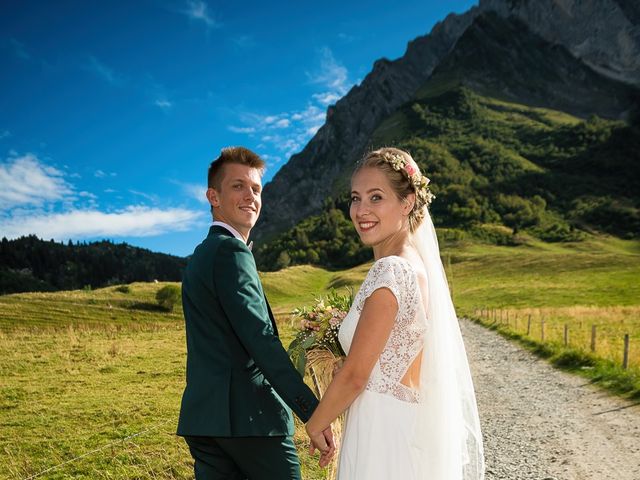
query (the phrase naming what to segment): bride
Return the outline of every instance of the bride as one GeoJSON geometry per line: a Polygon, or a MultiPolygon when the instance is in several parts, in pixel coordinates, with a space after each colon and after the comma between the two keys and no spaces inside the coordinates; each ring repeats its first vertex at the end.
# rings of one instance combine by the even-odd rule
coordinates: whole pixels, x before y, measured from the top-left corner
{"type": "Polygon", "coordinates": [[[348,409],[341,445],[338,472],[338,480],[479,480],[484,478],[484,457],[476,401],[464,346],[440,257],[436,234],[427,208],[433,197],[428,188],[428,181],[409,154],[396,148],[382,148],[366,155],[356,168],[351,181],[351,218],[363,243],[372,246],[375,260],[355,298],[353,304],[340,329],[339,340],[347,356],[305,428],[313,446],[326,452],[326,440],[322,433],[342,412],[348,409]]]}

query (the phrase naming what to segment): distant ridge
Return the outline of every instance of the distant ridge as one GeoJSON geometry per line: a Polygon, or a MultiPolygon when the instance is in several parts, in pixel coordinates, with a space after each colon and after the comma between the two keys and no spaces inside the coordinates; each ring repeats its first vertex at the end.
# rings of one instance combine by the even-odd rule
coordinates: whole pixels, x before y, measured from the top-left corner
{"type": "Polygon", "coordinates": [[[42,240],[33,235],[11,240],[3,238],[0,244],[0,294],[34,291],[70,290],[84,288],[97,288],[115,284],[130,283],[136,281],[181,281],[182,271],[186,264],[186,259],[170,255],[152,252],[146,249],[131,246],[125,243],[116,244],[107,240],[90,243],[60,243],[42,240]]]}

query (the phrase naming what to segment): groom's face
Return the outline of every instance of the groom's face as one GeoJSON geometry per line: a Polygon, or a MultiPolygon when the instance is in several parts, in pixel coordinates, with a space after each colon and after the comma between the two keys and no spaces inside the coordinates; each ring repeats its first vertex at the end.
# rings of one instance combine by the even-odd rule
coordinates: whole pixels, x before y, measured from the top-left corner
{"type": "Polygon", "coordinates": [[[246,238],[258,219],[261,208],[261,170],[244,165],[231,163],[225,165],[221,170],[222,177],[218,188],[208,188],[207,197],[212,206],[215,220],[229,224],[246,238]]]}

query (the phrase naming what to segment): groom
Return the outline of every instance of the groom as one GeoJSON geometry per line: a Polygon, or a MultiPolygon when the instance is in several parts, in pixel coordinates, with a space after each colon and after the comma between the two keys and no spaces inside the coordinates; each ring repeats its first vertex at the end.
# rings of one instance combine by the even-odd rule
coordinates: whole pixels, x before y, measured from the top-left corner
{"type": "MultiPolygon", "coordinates": [[[[261,179],[265,164],[256,154],[243,147],[224,148],[219,156],[209,167],[207,196],[215,220],[206,239],[196,248],[188,263],[183,278],[182,291],[187,343],[187,384],[183,395],[177,433],[185,438],[195,462],[194,467],[196,479],[300,480],[300,466],[293,440],[294,426],[291,410],[305,423],[319,403],[290,361],[278,337],[277,326],[264,294],[253,257],[246,242],[261,210],[261,179]]],[[[327,428],[322,453],[325,460],[334,454],[334,448],[331,430],[327,428]]]]}

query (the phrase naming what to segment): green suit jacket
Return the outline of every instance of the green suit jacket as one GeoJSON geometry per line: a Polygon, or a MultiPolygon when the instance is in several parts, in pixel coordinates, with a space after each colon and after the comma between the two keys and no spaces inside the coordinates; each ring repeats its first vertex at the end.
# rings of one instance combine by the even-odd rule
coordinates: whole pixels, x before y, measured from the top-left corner
{"type": "Polygon", "coordinates": [[[253,256],[245,243],[239,240],[223,227],[212,226],[207,237],[195,250],[185,270],[182,286],[182,297],[186,327],[187,355],[186,387],[183,395],[178,426],[178,435],[228,437],[294,435],[294,426],[290,408],[305,423],[319,402],[292,364],[278,337],[276,325],[264,295],[253,256]]]}

